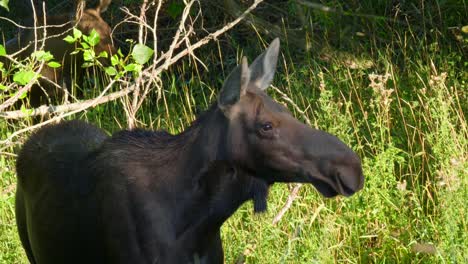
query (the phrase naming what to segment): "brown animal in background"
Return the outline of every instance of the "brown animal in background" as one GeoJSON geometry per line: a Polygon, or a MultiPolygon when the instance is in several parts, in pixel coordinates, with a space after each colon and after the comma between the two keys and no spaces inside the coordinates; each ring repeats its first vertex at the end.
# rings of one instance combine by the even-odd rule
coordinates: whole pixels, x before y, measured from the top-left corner
{"type": "MultiPolygon", "coordinates": [[[[311,128],[294,118],[288,110],[268,96],[265,91],[271,84],[276,69],[280,41],[276,39],[249,67],[245,58],[227,77],[216,102],[189,127],[177,136],[163,131],[126,130],[118,132],[109,138],[97,128],[83,122],[74,121],[45,127],[35,132],[26,142],[19,153],[16,166],[17,176],[16,217],[20,238],[31,263],[39,264],[106,263],[174,263],[173,248],[182,250],[186,261],[190,261],[194,253],[197,257],[195,263],[224,263],[224,256],[219,226],[246,200],[265,196],[261,188],[253,188],[254,192],[240,193],[249,189],[250,176],[268,186],[276,182],[301,182],[313,184],[325,198],[339,195],[350,196],[363,188],[364,180],[360,158],[356,153],[336,137],[326,132],[311,128]],[[212,167],[215,162],[230,163],[248,173],[240,175],[239,180],[220,179],[215,177],[232,177],[231,171],[212,167]],[[200,177],[207,177],[205,183],[200,184],[200,177]],[[237,192],[239,201],[231,199],[237,192]],[[230,188],[223,191],[216,188],[230,188]]],[[[256,208],[260,209],[266,207],[259,203],[256,208]]]]}
{"type": "MultiPolygon", "coordinates": [[[[107,8],[112,0],[101,0],[98,7],[85,9],[81,12],[77,10],[75,19],[72,14],[51,16],[47,16],[46,20],[47,30],[47,36],[45,43],[42,41],[44,33],[42,28],[37,28],[37,43],[35,43],[35,34],[34,30],[27,30],[23,32],[17,37],[11,40],[6,43],[6,49],[8,54],[12,54],[17,52],[27,46],[27,48],[19,53],[17,59],[23,59],[31,55],[35,51],[35,46],[39,49],[42,45],[45,51],[49,51],[62,66],[55,69],[45,65],[40,73],[43,78],[40,79],[38,85],[33,86],[29,94],[29,99],[31,107],[37,107],[43,104],[48,104],[62,98],[65,94],[64,89],[71,90],[74,83],[80,84],[81,78],[85,71],[81,67],[83,61],[82,54],[70,55],[71,52],[75,50],[75,45],[64,41],[65,36],[73,34],[71,30],[74,25],[79,30],[88,36],[94,28],[100,36],[100,41],[94,48],[96,54],[106,51],[109,56],[115,52],[111,37],[111,27],[102,19],[101,15],[107,8]]],[[[39,26],[44,26],[43,20],[38,18],[39,26]]],[[[84,1],[79,1],[78,6],[84,6],[84,1]]]]}

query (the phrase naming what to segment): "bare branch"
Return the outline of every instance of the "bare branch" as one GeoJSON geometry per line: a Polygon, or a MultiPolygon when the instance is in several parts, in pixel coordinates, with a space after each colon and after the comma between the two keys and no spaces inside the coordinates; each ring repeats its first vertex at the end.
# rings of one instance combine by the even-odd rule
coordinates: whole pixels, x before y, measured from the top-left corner
{"type": "Polygon", "coordinates": [[[306,116],[305,111],[301,110],[299,106],[285,93],[281,91],[278,87],[271,85],[271,86],[275,91],[281,95],[282,99],[289,103],[302,117],[306,123],[310,126],[312,126],[312,124],[309,118],[306,116]]]}
{"type": "Polygon", "coordinates": [[[275,225],[282,219],[282,218],[286,212],[290,207],[297,196],[300,188],[301,188],[302,184],[298,183],[300,184],[296,184],[295,186],[288,197],[286,204],[284,206],[274,218],[272,222],[274,226],[275,225]]]}
{"type": "MultiPolygon", "coordinates": [[[[140,9],[140,13],[139,20],[145,23],[146,25],[146,18],[145,14],[146,10],[146,7],[148,3],[148,0],[144,0],[142,4],[140,9]]],[[[138,42],[141,44],[145,43],[144,39],[143,38],[144,28],[143,23],[141,23],[138,38],[138,42]]]]}
{"type": "MultiPolygon", "coordinates": [[[[80,109],[84,109],[102,104],[107,102],[112,101],[126,95],[134,90],[134,86],[103,96],[76,103],[67,104],[55,106],[51,105],[43,105],[37,108],[33,109],[20,110],[12,111],[0,112],[0,118],[9,119],[18,119],[27,117],[38,116],[42,116],[48,114],[56,114],[65,113],[70,111],[74,111],[80,109]]],[[[112,85],[116,81],[112,81],[109,85],[112,85]]]]}
{"type": "Polygon", "coordinates": [[[132,88],[133,86],[129,87],[128,90],[123,90],[110,95],[102,102],[99,102],[116,81],[111,81],[101,93],[98,97],[86,101],[78,105],[74,104],[57,106],[56,108],[63,107],[62,112],[56,112],[59,113],[63,113],[65,114],[58,115],[48,120],[43,122],[17,131],[11,134],[7,139],[0,141],[0,145],[3,145],[0,151],[11,146],[12,142],[12,139],[25,132],[30,131],[43,126],[47,124],[55,122],[60,120],[68,116],[78,113],[96,105],[98,102],[103,103],[109,101],[114,100],[127,94],[133,90],[132,88]],[[74,105],[73,110],[68,108],[70,105],[74,105]]]}

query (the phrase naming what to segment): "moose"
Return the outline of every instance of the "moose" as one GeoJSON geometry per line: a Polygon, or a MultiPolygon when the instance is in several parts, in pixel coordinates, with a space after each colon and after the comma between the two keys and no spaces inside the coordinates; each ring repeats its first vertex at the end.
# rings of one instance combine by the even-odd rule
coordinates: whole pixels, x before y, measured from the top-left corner
{"type": "Polygon", "coordinates": [[[33,133],[19,152],[16,167],[17,172],[16,215],[20,238],[30,263],[223,263],[224,256],[219,226],[245,201],[254,200],[254,211],[265,211],[268,187],[277,182],[296,182],[311,183],[325,198],[339,195],[350,196],[363,188],[364,180],[360,158],[338,138],[326,132],[311,128],[294,118],[286,108],[269,97],[265,91],[273,80],[279,54],[279,40],[275,39],[266,50],[249,65],[246,58],[227,77],[216,101],[184,131],[176,136],[164,131],[134,130],[119,131],[109,137],[100,129],[81,121],[72,121],[45,127],[33,133]]]}
{"type": "MultiPolygon", "coordinates": [[[[82,77],[85,73],[81,66],[84,62],[82,53],[75,55],[70,54],[75,50],[75,45],[64,41],[65,36],[72,34],[71,28],[75,27],[85,34],[89,35],[94,28],[100,37],[99,43],[94,48],[95,53],[98,54],[105,51],[108,55],[115,54],[116,50],[113,44],[111,36],[111,27],[102,19],[101,14],[107,9],[112,0],[100,0],[99,5],[95,8],[86,8],[81,12],[80,8],[77,9],[75,18],[70,14],[47,16],[45,22],[38,18],[38,27],[47,26],[47,33],[45,37],[43,28],[29,29],[19,33],[17,37],[9,40],[6,44],[6,49],[9,54],[18,53],[17,58],[22,60],[28,57],[38,48],[42,46],[45,51],[49,51],[62,66],[58,68],[52,68],[45,64],[40,72],[41,77],[38,83],[31,88],[29,95],[29,102],[32,107],[37,107],[43,104],[49,104],[59,99],[63,99],[65,94],[64,89],[71,91],[73,83],[72,80],[79,84],[82,77]]],[[[85,6],[85,1],[79,0],[77,6],[85,6]]],[[[107,60],[103,59],[102,63],[106,64],[107,60]]],[[[7,65],[11,63],[7,61],[7,65]]]]}
{"type": "MultiPolygon", "coordinates": [[[[197,218],[180,234],[172,242],[162,253],[158,263],[190,263],[197,251],[201,249],[205,242],[213,239],[224,221],[245,201],[253,199],[255,212],[261,212],[266,210],[266,199],[268,191],[268,186],[265,181],[251,176],[248,172],[238,168],[226,161],[213,161],[202,175],[198,179],[193,179],[194,187],[192,194],[192,203],[207,206],[201,207],[192,207],[188,214],[196,214],[197,218]]],[[[52,153],[62,153],[67,149],[73,149],[74,156],[69,155],[63,156],[58,156],[54,158],[64,158],[62,165],[54,174],[58,177],[62,177],[81,160],[107,138],[106,134],[97,127],[79,120],[73,120],[48,127],[37,132],[24,147],[25,151],[35,151],[40,149],[40,155],[46,155],[40,158],[47,158],[48,154],[38,147],[39,142],[52,146],[52,153]]],[[[33,259],[31,252],[26,250],[31,263],[43,263],[42,260],[33,259]]],[[[39,159],[24,161],[29,163],[30,169],[37,168],[37,164],[31,164],[39,159]]],[[[17,219],[24,219],[24,210],[17,210],[17,219]]],[[[18,192],[17,203],[22,203],[22,197],[18,192]]],[[[163,136],[171,136],[164,132],[158,132],[163,136]]],[[[53,263],[49,258],[45,263],[53,263]]],[[[30,242],[23,241],[25,245],[30,242]]],[[[72,188],[80,186],[68,186],[72,188]]],[[[26,237],[26,233],[20,237],[26,237]]]]}

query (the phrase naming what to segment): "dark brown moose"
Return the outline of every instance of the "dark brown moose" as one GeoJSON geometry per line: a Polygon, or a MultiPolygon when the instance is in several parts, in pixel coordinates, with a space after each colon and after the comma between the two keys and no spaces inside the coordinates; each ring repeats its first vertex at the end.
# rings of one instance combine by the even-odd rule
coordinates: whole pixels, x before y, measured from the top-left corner
{"type": "MultiPolygon", "coordinates": [[[[10,40],[6,43],[6,49],[9,55],[22,50],[17,57],[19,59],[24,59],[32,54],[36,48],[39,49],[43,46],[44,51],[49,51],[62,66],[54,69],[45,64],[40,72],[41,78],[38,85],[33,86],[29,94],[29,99],[31,107],[37,107],[43,104],[48,104],[58,99],[62,99],[64,95],[64,89],[71,90],[73,83],[80,84],[84,72],[81,66],[83,63],[83,54],[70,55],[75,49],[75,44],[69,44],[63,40],[65,36],[73,34],[71,30],[74,26],[88,36],[94,28],[100,37],[100,41],[94,48],[95,53],[99,54],[105,50],[109,56],[115,52],[111,37],[111,29],[107,23],[102,19],[101,15],[107,8],[112,0],[101,0],[98,7],[84,9],[82,12],[76,11],[76,18],[71,14],[58,15],[46,17],[47,33],[45,43],[43,40],[44,36],[42,27],[37,29],[37,39],[34,30],[26,30],[18,34],[18,37],[10,40]]],[[[44,26],[43,20],[38,18],[39,26],[44,26]]],[[[81,0],[77,3],[85,2],[81,0]]]]}
{"type": "Polygon", "coordinates": [[[257,212],[266,208],[265,198],[268,186],[276,182],[298,182],[311,183],[326,197],[341,195],[350,196],[362,188],[364,181],[360,159],[354,152],[336,137],[325,132],[308,127],[291,116],[288,110],[270,98],[264,91],[272,83],[279,52],[279,40],[274,40],[268,49],[249,66],[245,57],[226,79],[217,101],[187,129],[176,136],[163,131],[134,130],[117,132],[110,138],[94,126],[76,120],[38,130],[24,145],[17,159],[18,182],[16,204],[17,221],[20,237],[31,263],[191,263],[223,263],[224,256],[220,235],[220,225],[246,200],[254,199],[257,212]]]}

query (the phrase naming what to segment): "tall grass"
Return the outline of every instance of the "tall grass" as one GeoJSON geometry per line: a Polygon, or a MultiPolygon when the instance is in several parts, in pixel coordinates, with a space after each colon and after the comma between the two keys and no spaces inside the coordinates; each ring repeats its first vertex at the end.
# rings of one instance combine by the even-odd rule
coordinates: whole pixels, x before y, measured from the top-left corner
{"type": "MultiPolygon", "coordinates": [[[[398,72],[390,54],[382,52],[372,63],[384,66],[361,70],[342,66],[342,61],[334,61],[325,65],[313,63],[285,73],[286,79],[280,89],[287,92],[316,126],[335,134],[354,148],[363,158],[366,187],[362,192],[349,199],[337,198],[329,201],[316,194],[311,187],[303,188],[298,199],[278,226],[271,226],[271,220],[283,205],[288,192],[287,186],[275,186],[271,193],[268,214],[249,220],[251,208],[247,206],[227,222],[224,234],[227,242],[228,263],[232,263],[238,253],[248,250],[248,263],[466,263],[468,257],[467,246],[467,201],[468,150],[466,121],[462,105],[466,102],[466,88],[457,77],[458,70],[443,64],[438,65],[434,62],[440,55],[435,53],[427,54],[429,65],[417,64],[403,72],[398,72]]],[[[346,60],[357,60],[351,56],[346,60]]]]}
{"type": "MultiPolygon", "coordinates": [[[[366,182],[363,190],[350,198],[324,199],[310,186],[302,186],[295,201],[277,225],[271,221],[284,205],[292,186],[284,184],[275,184],[270,191],[268,213],[253,216],[252,204],[243,205],[223,226],[222,233],[227,263],[358,263],[468,263],[467,201],[468,197],[468,130],[465,116],[467,109],[466,64],[462,49],[446,40],[447,33],[433,31],[421,27],[433,25],[436,16],[428,16],[423,9],[425,22],[421,25],[398,25],[392,29],[380,21],[366,25],[377,32],[365,39],[351,41],[342,45],[347,52],[340,51],[331,32],[334,27],[339,31],[344,29],[343,24],[357,18],[351,17],[334,20],[322,13],[315,14],[314,21],[325,28],[321,47],[310,41],[311,50],[301,54],[284,44],[275,84],[281,92],[270,91],[270,95],[289,107],[298,119],[336,135],[359,153],[362,159],[366,182]]],[[[149,98],[136,117],[148,128],[169,130],[174,133],[182,131],[195,119],[198,110],[207,108],[210,103],[215,101],[217,90],[234,63],[207,48],[201,52],[224,65],[225,73],[218,67],[210,67],[211,72],[204,72],[185,61],[172,68],[165,77],[164,95],[161,99],[149,98]]],[[[0,263],[27,263],[17,235],[14,219],[14,155],[1,155],[0,163],[0,263]]],[[[119,101],[95,108],[75,117],[89,120],[111,132],[126,126],[125,115],[119,101]]],[[[260,39],[251,39],[251,47],[238,47],[252,59],[262,48],[260,39]]],[[[363,1],[362,8],[372,10],[380,8],[381,1],[363,1]]],[[[15,129],[0,120],[0,134],[5,137],[15,129]]]]}

